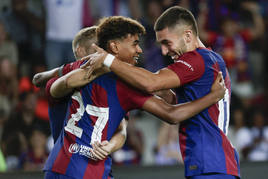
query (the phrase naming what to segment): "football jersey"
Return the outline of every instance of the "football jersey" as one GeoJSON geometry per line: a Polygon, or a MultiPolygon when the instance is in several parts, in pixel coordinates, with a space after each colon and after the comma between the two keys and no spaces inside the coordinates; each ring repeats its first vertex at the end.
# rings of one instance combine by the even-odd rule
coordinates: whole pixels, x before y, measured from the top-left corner
{"type": "Polygon", "coordinates": [[[59,136],[64,125],[64,121],[67,113],[68,99],[69,101],[70,96],[58,99],[53,98],[50,94],[50,90],[51,86],[55,80],[56,81],[58,78],[56,77],[51,79],[47,82],[46,89],[46,91],[49,107],[48,109],[50,126],[51,132],[54,142],[55,143],[59,136]]]}
{"type": "MultiPolygon", "coordinates": [[[[65,118],[67,113],[68,102],[70,99],[70,95],[68,95],[65,97],[57,99],[52,97],[50,94],[50,90],[51,86],[58,78],[57,79],[56,77],[49,80],[46,85],[46,93],[49,105],[48,109],[50,125],[51,132],[54,142],[55,143],[60,134],[62,129],[63,129],[64,123],[65,118]]],[[[66,64],[62,67],[60,69],[59,75],[60,74],[64,75],[77,68],[85,61],[77,61],[69,64],[66,64]]]]}
{"type": "MultiPolygon", "coordinates": [[[[68,102],[70,99],[70,95],[68,95],[62,98],[57,99],[52,97],[50,93],[50,89],[52,84],[59,78],[57,77],[56,77],[49,80],[46,85],[46,93],[48,100],[49,106],[48,110],[49,116],[50,126],[51,132],[54,142],[55,143],[60,134],[62,129],[63,129],[64,123],[65,118],[67,113],[68,102]]],[[[67,64],[66,64],[59,69],[59,74],[64,75],[79,67],[80,65],[84,63],[84,61],[80,61],[82,60],[67,64]]]]}
{"type": "Polygon", "coordinates": [[[111,171],[111,166],[112,162],[110,157],[101,161],[95,161],[90,150],[92,148],[91,144],[97,141],[100,142],[107,139],[109,141],[117,129],[122,119],[129,110],[141,108],[146,100],[151,97],[151,95],[145,94],[130,87],[129,87],[115,76],[112,71],[97,78],[87,85],[74,92],[68,104],[68,108],[64,128],[61,133],[59,138],[49,156],[45,165],[44,170],[47,170],[59,173],[76,178],[109,178],[111,171]]]}
{"type": "Polygon", "coordinates": [[[216,53],[206,48],[199,48],[194,51],[188,52],[179,57],[174,63],[168,66],[168,68],[175,72],[180,80],[181,86],[175,90],[178,98],[178,103],[183,103],[195,100],[207,95],[210,91],[213,83],[216,78],[219,71],[222,71],[223,76],[227,90],[223,99],[191,118],[181,123],[179,129],[179,138],[181,151],[185,166],[185,176],[192,176],[207,173],[222,173],[236,176],[240,176],[239,161],[237,152],[231,144],[227,137],[228,128],[230,116],[230,109],[231,85],[229,75],[222,57],[216,53]]]}

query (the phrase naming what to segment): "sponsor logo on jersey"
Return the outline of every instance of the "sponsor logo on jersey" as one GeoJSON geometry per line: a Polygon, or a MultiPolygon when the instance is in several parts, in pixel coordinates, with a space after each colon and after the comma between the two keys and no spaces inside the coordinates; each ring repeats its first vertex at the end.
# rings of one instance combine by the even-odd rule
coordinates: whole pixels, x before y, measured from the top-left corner
{"type": "Polygon", "coordinates": [[[96,160],[96,159],[93,155],[91,151],[92,149],[91,147],[83,145],[80,145],[76,143],[74,143],[70,145],[68,151],[73,154],[79,153],[77,154],[82,155],[86,157],[91,159],[96,160]]]}
{"type": "Polygon", "coordinates": [[[185,61],[181,60],[177,60],[176,63],[181,63],[185,65],[192,71],[194,71],[193,67],[188,63],[185,61]]]}
{"type": "Polygon", "coordinates": [[[72,153],[78,153],[78,152],[80,148],[80,146],[76,143],[72,144],[71,144],[69,148],[69,152],[72,153]]]}

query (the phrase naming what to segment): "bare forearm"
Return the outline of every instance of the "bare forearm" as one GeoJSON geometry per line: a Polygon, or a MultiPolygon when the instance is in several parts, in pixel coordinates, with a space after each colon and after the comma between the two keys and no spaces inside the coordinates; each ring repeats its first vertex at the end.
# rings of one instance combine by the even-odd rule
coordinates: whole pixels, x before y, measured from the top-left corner
{"type": "Polygon", "coordinates": [[[112,147],[111,153],[112,153],[123,147],[124,144],[126,140],[127,133],[126,128],[127,123],[124,118],[121,123],[119,128],[118,128],[116,132],[112,137],[110,141],[109,141],[112,147]]]}
{"type": "Polygon", "coordinates": [[[152,92],[152,90],[154,83],[154,74],[142,68],[139,68],[134,66],[118,60],[114,60],[110,68],[114,73],[129,84],[141,90],[148,92],[152,92]]]}
{"type": "Polygon", "coordinates": [[[85,74],[85,71],[81,69],[77,69],[63,76],[55,81],[52,85],[50,91],[52,96],[56,98],[59,98],[64,96],[70,93],[74,88],[82,86],[88,82],[88,81],[89,80],[84,78],[85,74]]]}
{"type": "Polygon", "coordinates": [[[146,101],[143,107],[143,109],[153,114],[162,119],[162,120],[171,124],[176,124],[194,116],[195,115],[199,113],[206,108],[210,106],[220,100],[219,95],[217,92],[213,92],[201,98],[191,102],[180,104],[175,105],[171,105],[167,103],[162,99],[155,97],[153,97],[146,101]]]}
{"type": "Polygon", "coordinates": [[[49,79],[51,79],[53,77],[57,77],[58,75],[59,68],[56,68],[52,69],[52,70],[39,73],[35,74],[33,78],[32,82],[35,86],[40,87],[45,86],[45,85],[49,79]]]}

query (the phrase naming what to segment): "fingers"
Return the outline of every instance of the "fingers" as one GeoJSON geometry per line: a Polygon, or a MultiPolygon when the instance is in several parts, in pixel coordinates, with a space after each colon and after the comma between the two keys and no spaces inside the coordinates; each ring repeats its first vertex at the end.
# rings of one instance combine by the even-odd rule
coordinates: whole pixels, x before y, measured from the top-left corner
{"type": "Polygon", "coordinates": [[[94,43],[92,44],[92,48],[96,50],[96,52],[102,53],[104,50],[98,46],[94,43]]]}
{"type": "Polygon", "coordinates": [[[104,160],[109,154],[103,147],[102,149],[102,145],[98,142],[94,142],[96,143],[92,144],[93,150],[91,150],[92,153],[94,157],[95,157],[99,160],[104,160]]]}
{"type": "Polygon", "coordinates": [[[220,82],[224,81],[223,80],[222,72],[220,72],[222,71],[218,72],[217,77],[215,81],[220,82]]]}
{"type": "Polygon", "coordinates": [[[88,69],[86,74],[85,79],[89,79],[92,74],[94,70],[94,67],[92,67],[88,69]]]}
{"type": "MultiPolygon", "coordinates": [[[[88,67],[89,65],[90,67],[90,60],[86,60],[88,61],[79,67],[82,69],[84,69],[88,67]]],[[[87,56],[88,57],[84,57],[82,60],[85,58],[89,57],[87,56]]]]}
{"type": "Polygon", "coordinates": [[[109,144],[110,143],[106,140],[104,141],[102,141],[101,144],[103,146],[105,146],[109,144]]]}

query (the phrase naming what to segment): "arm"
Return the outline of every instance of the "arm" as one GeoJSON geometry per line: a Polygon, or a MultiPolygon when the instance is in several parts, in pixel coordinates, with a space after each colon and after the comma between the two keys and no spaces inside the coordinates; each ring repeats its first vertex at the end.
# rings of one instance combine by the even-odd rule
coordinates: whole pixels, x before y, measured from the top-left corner
{"type": "MultiPolygon", "coordinates": [[[[175,88],[180,86],[180,80],[176,73],[171,70],[166,68],[162,69],[155,73],[153,73],[145,69],[131,65],[116,58],[115,57],[109,69],[114,72],[118,76],[126,82],[131,85],[135,87],[148,93],[152,93],[164,89],[168,89],[175,88]]],[[[91,46],[98,52],[83,58],[83,60],[90,59],[84,64],[82,68],[86,69],[89,65],[88,73],[88,77],[95,69],[101,68],[105,58],[108,53],[102,49],[95,45],[91,46]]]]}
{"type": "Polygon", "coordinates": [[[165,102],[164,100],[154,96],[148,99],[144,104],[142,108],[148,112],[149,112],[153,114],[167,122],[171,124],[176,124],[193,116],[197,114],[206,108],[217,102],[224,97],[225,92],[225,88],[221,73],[219,73],[216,80],[215,81],[212,86],[211,91],[209,94],[201,98],[194,101],[182,104],[175,105],[171,105],[165,102]]]}
{"type": "Polygon", "coordinates": [[[127,132],[127,124],[128,122],[124,119],[123,119],[120,124],[117,130],[112,137],[110,141],[102,141],[101,143],[95,142],[97,143],[92,144],[93,148],[92,153],[98,160],[102,160],[106,158],[107,156],[121,148],[124,144],[126,140],[127,132]]]}
{"type": "Polygon", "coordinates": [[[72,92],[74,88],[77,88],[83,86],[87,84],[99,76],[107,72],[107,69],[98,69],[89,77],[91,78],[85,78],[85,76],[87,73],[88,72],[84,69],[83,69],[77,68],[79,69],[74,70],[67,74],[61,77],[54,82],[51,87],[50,92],[52,96],[52,97],[59,98],[64,96],[72,92]]]}
{"type": "Polygon", "coordinates": [[[40,87],[45,86],[45,85],[49,79],[51,79],[53,77],[57,77],[60,69],[62,67],[59,67],[55,68],[51,70],[43,72],[42,72],[35,74],[32,80],[32,82],[35,86],[40,87]]]}
{"type": "Polygon", "coordinates": [[[243,2],[242,5],[245,9],[249,10],[252,14],[253,20],[253,26],[251,26],[250,31],[251,34],[253,39],[255,39],[261,36],[265,31],[265,27],[263,19],[261,15],[260,14],[260,10],[258,4],[255,2],[243,2]]]}

